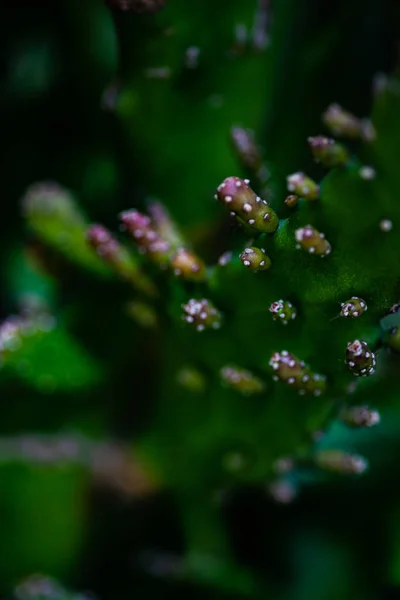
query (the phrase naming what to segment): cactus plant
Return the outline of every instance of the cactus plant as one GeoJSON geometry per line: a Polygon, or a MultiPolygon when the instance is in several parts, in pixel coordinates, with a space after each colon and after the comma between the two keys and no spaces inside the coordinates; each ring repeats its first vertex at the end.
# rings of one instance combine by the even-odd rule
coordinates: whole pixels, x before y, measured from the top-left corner
{"type": "MultiPolygon", "coordinates": [[[[78,389],[94,396],[116,392],[118,407],[126,406],[124,383],[131,375],[129,401],[138,412],[149,402],[149,413],[138,431],[120,415],[118,425],[128,439],[123,445],[109,439],[114,433],[105,425],[112,409],[92,405],[89,412],[104,440],[79,438],[67,459],[56,443],[35,438],[28,453],[20,438],[2,440],[6,462],[30,462],[32,470],[47,447],[50,466],[66,460],[80,467],[70,475],[84,491],[93,480],[133,498],[169,491],[179,511],[185,550],[177,568],[180,577],[239,592],[254,594],[256,586],[247,569],[237,564],[220,515],[224,494],[243,486],[261,486],[277,503],[290,503],[306,481],[363,474],[369,465],[351,441],[353,432],[379,425],[382,399],[388,404],[396,400],[400,322],[398,272],[400,251],[396,236],[400,223],[396,150],[399,143],[400,82],[395,73],[376,87],[369,117],[359,116],[336,103],[335,88],[326,74],[326,90],[311,115],[306,105],[286,97],[288,81],[280,82],[276,72],[284,49],[282,27],[297,32],[299,12],[295,2],[276,4],[272,29],[267,31],[270,3],[259,1],[257,10],[236,0],[229,15],[217,13],[210,28],[207,3],[198,5],[190,17],[185,2],[107,0],[103,13],[114,23],[119,49],[119,80],[110,111],[124,133],[124,146],[135,160],[135,193],[104,225],[94,205],[88,212],[62,184],[37,183],[24,193],[21,212],[33,243],[18,259],[25,275],[22,292],[45,289],[40,306],[7,318],[0,328],[0,350],[4,382],[27,386],[38,394],[69,395],[78,389]],[[331,428],[344,426],[349,433],[344,444],[330,437],[331,428]],[[54,300],[46,285],[62,291],[68,287],[69,301],[54,300]],[[301,123],[293,140],[290,121],[301,123]],[[204,25],[198,29],[184,25],[192,19],[204,25]],[[283,126],[277,136],[274,118],[283,126]],[[282,109],[274,104],[284,97],[282,109]],[[249,41],[251,20],[256,18],[249,41]]],[[[314,65],[308,76],[309,96],[317,89],[322,67],[314,65]]],[[[79,542],[72,536],[65,554],[79,542]]],[[[36,599],[41,590],[20,596],[36,599]]],[[[53,597],[71,597],[61,589],[53,597]]],[[[85,428],[85,417],[79,416],[79,427],[85,428]]]]}

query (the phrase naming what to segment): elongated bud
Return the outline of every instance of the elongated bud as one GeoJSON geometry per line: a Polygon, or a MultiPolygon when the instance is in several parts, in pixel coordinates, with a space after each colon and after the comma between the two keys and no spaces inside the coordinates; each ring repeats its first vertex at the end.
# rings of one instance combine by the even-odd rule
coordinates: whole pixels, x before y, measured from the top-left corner
{"type": "Polygon", "coordinates": [[[264,249],[253,247],[247,247],[240,255],[240,259],[243,265],[248,268],[254,272],[263,271],[269,269],[271,265],[271,262],[269,258],[266,254],[264,249]]]}
{"type": "Polygon", "coordinates": [[[296,248],[301,248],[309,253],[324,257],[331,253],[331,246],[325,238],[324,234],[318,231],[310,225],[295,230],[295,238],[297,242],[296,248]]]}
{"type": "Polygon", "coordinates": [[[374,353],[369,348],[365,341],[356,340],[348,344],[346,351],[346,355],[345,362],[354,375],[357,376],[367,377],[375,372],[376,359],[374,353]]]}
{"type": "Polygon", "coordinates": [[[206,387],[206,380],[203,374],[196,368],[192,366],[185,366],[180,369],[177,373],[176,378],[177,383],[182,387],[186,389],[191,392],[195,392],[199,393],[204,391],[206,387]]]}
{"type": "Polygon", "coordinates": [[[111,232],[101,225],[93,224],[87,231],[87,240],[89,244],[96,252],[99,257],[112,267],[118,275],[130,282],[136,287],[145,293],[153,296],[156,292],[155,287],[151,281],[140,270],[133,256],[112,236],[111,232]]]}
{"type": "Polygon", "coordinates": [[[190,299],[188,303],[182,306],[184,313],[183,318],[186,322],[191,324],[197,331],[202,331],[206,329],[220,329],[222,319],[220,313],[209,300],[205,299],[200,300],[190,299]]]}
{"type": "Polygon", "coordinates": [[[284,325],[288,324],[290,320],[296,319],[297,312],[295,308],[289,301],[285,301],[281,299],[275,302],[270,305],[269,310],[272,314],[273,319],[280,322],[284,325]]]}
{"type": "Polygon", "coordinates": [[[163,8],[165,4],[166,0],[106,0],[107,5],[111,8],[122,11],[127,12],[131,11],[139,13],[151,13],[156,12],[163,8]]]}
{"type": "Polygon", "coordinates": [[[292,354],[285,350],[281,352],[273,354],[269,362],[270,367],[272,367],[274,374],[273,380],[277,381],[281,381],[298,390],[301,395],[306,394],[311,394],[315,396],[319,396],[325,391],[326,385],[326,380],[325,376],[313,373],[309,367],[292,354]]]}
{"type": "Polygon", "coordinates": [[[358,455],[352,454],[339,450],[321,450],[315,454],[315,462],[321,469],[340,474],[361,474],[366,471],[368,467],[368,463],[366,459],[358,455]]]}
{"type": "Polygon", "coordinates": [[[299,199],[297,195],[293,194],[289,195],[288,195],[284,201],[284,203],[287,207],[291,209],[296,207],[298,204],[299,199]]]}
{"type": "Polygon", "coordinates": [[[276,214],[266,201],[257,196],[249,186],[246,180],[243,180],[237,177],[228,177],[218,186],[216,197],[237,217],[256,231],[267,233],[272,233],[278,228],[279,220],[276,214]]]}
{"type": "Polygon", "coordinates": [[[220,370],[220,375],[223,383],[232,389],[244,395],[248,395],[257,394],[263,392],[265,388],[264,382],[249,371],[232,365],[227,365],[220,370]]]}
{"type": "Polygon", "coordinates": [[[170,244],[166,241],[158,234],[153,225],[151,219],[147,216],[142,214],[135,210],[131,210],[121,213],[120,218],[123,225],[136,243],[140,252],[145,255],[153,262],[164,268],[170,262],[171,252],[170,244]]]}
{"type": "Polygon", "coordinates": [[[319,198],[320,190],[319,185],[314,181],[302,172],[297,172],[292,174],[287,177],[287,187],[288,191],[308,200],[316,200],[319,198]]]}
{"type": "Polygon", "coordinates": [[[378,424],[380,421],[380,417],[379,412],[375,410],[371,410],[366,406],[356,406],[352,407],[348,407],[342,410],[339,415],[340,420],[347,424],[348,426],[353,427],[371,427],[378,424]]]}
{"type": "Polygon", "coordinates": [[[357,318],[363,314],[367,309],[367,305],[365,301],[359,297],[353,296],[351,299],[343,303],[341,303],[341,307],[340,316],[348,318],[357,318]]]}
{"type": "Polygon", "coordinates": [[[233,146],[243,166],[253,173],[256,176],[260,179],[263,179],[263,162],[261,154],[256,142],[252,131],[239,126],[236,126],[231,128],[231,138],[233,146]]]}
{"type": "Polygon", "coordinates": [[[334,135],[351,139],[356,139],[360,138],[366,141],[372,141],[376,136],[374,128],[371,121],[358,119],[355,115],[347,111],[337,104],[331,104],[326,110],[321,119],[334,135]]]}
{"type": "Polygon", "coordinates": [[[143,302],[137,301],[132,301],[127,304],[126,309],[129,316],[140,326],[147,329],[155,329],[158,325],[158,317],[156,312],[153,307],[149,304],[143,302]]]}
{"type": "Polygon", "coordinates": [[[184,246],[185,242],[178,228],[165,207],[162,203],[152,199],[147,205],[152,224],[155,230],[161,238],[169,244],[172,250],[178,250],[179,248],[184,246]]]}
{"type": "Polygon", "coordinates": [[[315,160],[327,167],[336,167],[345,165],[348,161],[349,155],[345,147],[330,138],[323,136],[317,136],[313,137],[309,137],[308,142],[315,160]]]}
{"type": "Polygon", "coordinates": [[[193,253],[183,248],[179,248],[178,250],[171,259],[171,266],[175,274],[176,275],[186,280],[197,281],[204,281],[207,274],[205,264],[193,253]]]}

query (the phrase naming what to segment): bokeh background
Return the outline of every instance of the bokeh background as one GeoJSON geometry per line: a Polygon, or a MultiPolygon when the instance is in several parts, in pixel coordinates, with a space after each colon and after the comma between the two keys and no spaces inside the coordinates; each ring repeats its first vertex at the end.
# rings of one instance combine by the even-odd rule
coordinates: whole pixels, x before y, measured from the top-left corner
{"type": "MultiPolygon", "coordinates": [[[[285,176],[296,169],[317,172],[304,143],[308,135],[319,134],[321,114],[330,102],[339,102],[359,116],[368,116],[379,77],[394,70],[398,61],[399,9],[395,0],[275,0],[268,9],[268,44],[257,52],[248,52],[239,35],[244,27],[250,35],[258,3],[254,0],[228,2],[171,0],[157,16],[111,12],[101,0],[22,1],[3,5],[0,24],[2,45],[1,104],[3,146],[0,233],[1,288],[0,309],[2,320],[33,308],[58,321],[57,332],[34,343],[0,372],[0,593],[9,598],[20,579],[38,572],[58,579],[67,588],[92,593],[104,600],[147,597],[235,598],[244,596],[291,600],[363,600],[400,597],[400,565],[399,402],[377,399],[383,423],[371,431],[351,432],[351,443],[370,460],[370,472],[361,478],[318,478],[304,471],[298,495],[289,503],[276,502],[263,486],[241,486],[215,493],[237,568],[220,563],[217,555],[200,558],[188,569],[185,558],[184,530],[202,518],[194,512],[183,523],[178,506],[168,491],[168,475],[153,474],[134,442],[139,438],[151,456],[158,378],[163,358],[158,337],[139,326],[129,313],[129,294],[123,285],[104,281],[45,252],[26,229],[20,202],[30,184],[51,180],[72,191],[89,219],[117,229],[117,213],[131,207],[142,208],[147,197],[161,198],[183,230],[196,242],[221,229],[220,242],[209,247],[209,259],[219,255],[235,232],[219,221],[220,213],[211,199],[216,184],[237,170],[236,158],[226,138],[231,126],[240,122],[254,129],[273,173],[275,192],[283,194],[285,176]],[[198,67],[190,69],[184,61],[188,47],[200,48],[198,67]]],[[[326,434],[339,445],[348,443],[348,430],[337,426],[326,434]]]]}

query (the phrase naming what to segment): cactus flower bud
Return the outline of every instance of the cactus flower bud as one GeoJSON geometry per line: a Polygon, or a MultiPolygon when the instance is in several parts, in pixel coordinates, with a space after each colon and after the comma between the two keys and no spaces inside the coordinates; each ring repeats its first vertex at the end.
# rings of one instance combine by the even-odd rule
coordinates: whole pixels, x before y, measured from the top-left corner
{"type": "Polygon", "coordinates": [[[296,319],[297,312],[295,308],[289,301],[285,301],[281,299],[275,302],[270,305],[269,310],[272,314],[273,319],[280,322],[285,325],[291,320],[296,319]]]}
{"type": "Polygon", "coordinates": [[[244,250],[240,255],[240,259],[244,266],[245,266],[254,272],[263,271],[269,269],[271,265],[271,262],[269,258],[266,254],[264,249],[260,249],[255,247],[249,247],[244,250]]]}
{"type": "Polygon", "coordinates": [[[287,187],[288,191],[293,193],[308,200],[316,200],[319,198],[320,190],[319,185],[314,181],[302,172],[297,172],[292,174],[287,177],[287,187]]]}
{"type": "Polygon", "coordinates": [[[367,377],[375,372],[376,359],[374,353],[369,348],[365,341],[356,340],[348,344],[346,351],[346,355],[345,362],[354,375],[357,376],[367,377]]]}
{"type": "Polygon", "coordinates": [[[196,281],[204,281],[206,278],[206,268],[204,263],[194,254],[184,248],[179,248],[171,259],[171,266],[175,274],[187,280],[196,281]]]}
{"type": "Polygon", "coordinates": [[[222,319],[220,313],[209,300],[205,299],[200,300],[192,299],[188,301],[188,303],[182,306],[184,313],[183,318],[186,322],[191,324],[197,331],[202,331],[206,329],[220,329],[222,319]]]}
{"type": "Polygon", "coordinates": [[[322,116],[322,120],[334,135],[352,139],[358,138],[361,136],[362,126],[360,119],[344,109],[338,104],[331,104],[326,110],[322,116]]]}
{"type": "Polygon", "coordinates": [[[349,154],[345,148],[334,140],[323,136],[317,136],[313,137],[309,137],[308,142],[315,160],[327,167],[332,167],[343,166],[348,162],[349,154]]]}
{"type": "Polygon", "coordinates": [[[341,303],[341,307],[340,316],[350,318],[356,318],[362,315],[367,309],[367,305],[365,301],[359,297],[353,296],[352,298],[344,303],[341,303]]]}
{"type": "Polygon", "coordinates": [[[131,11],[139,13],[151,13],[159,11],[165,4],[166,0],[106,0],[106,2],[110,8],[115,9],[126,12],[131,11]]]}
{"type": "Polygon", "coordinates": [[[273,380],[279,380],[298,390],[301,395],[306,394],[311,394],[315,396],[321,395],[325,390],[326,384],[326,380],[325,376],[313,373],[309,367],[289,352],[284,350],[283,352],[273,354],[269,362],[270,367],[272,367],[274,374],[273,380]]]}
{"type": "Polygon", "coordinates": [[[366,471],[368,467],[368,463],[365,458],[339,450],[321,450],[315,454],[315,462],[321,469],[340,474],[361,474],[366,471]]]}
{"type": "Polygon", "coordinates": [[[121,213],[120,218],[123,225],[132,237],[138,246],[139,251],[143,254],[147,255],[151,261],[164,268],[169,263],[171,253],[170,244],[161,237],[154,228],[151,219],[147,216],[142,214],[135,210],[131,210],[121,213]]]}
{"type": "Polygon", "coordinates": [[[223,383],[232,389],[235,390],[244,395],[250,395],[260,393],[265,390],[265,385],[263,381],[248,371],[232,365],[227,365],[220,370],[220,375],[223,383]]]}
{"type": "Polygon", "coordinates": [[[356,406],[352,407],[349,407],[342,410],[339,415],[340,420],[347,424],[348,426],[353,427],[370,427],[375,425],[380,422],[380,417],[379,412],[375,410],[371,410],[366,406],[356,406]]]}
{"type": "Polygon", "coordinates": [[[319,232],[313,227],[310,225],[306,225],[305,227],[297,229],[295,233],[295,237],[297,242],[296,248],[301,248],[310,253],[324,257],[331,253],[331,246],[325,238],[324,234],[319,232]]]}
{"type": "Polygon", "coordinates": [[[246,181],[236,177],[228,177],[218,186],[216,196],[235,216],[255,230],[264,233],[271,233],[275,232],[279,224],[279,220],[276,214],[264,199],[263,200],[255,194],[246,181]]]}
{"type": "Polygon", "coordinates": [[[289,208],[294,208],[298,205],[298,201],[299,199],[297,195],[293,194],[289,195],[288,195],[284,201],[284,204],[289,208]]]}

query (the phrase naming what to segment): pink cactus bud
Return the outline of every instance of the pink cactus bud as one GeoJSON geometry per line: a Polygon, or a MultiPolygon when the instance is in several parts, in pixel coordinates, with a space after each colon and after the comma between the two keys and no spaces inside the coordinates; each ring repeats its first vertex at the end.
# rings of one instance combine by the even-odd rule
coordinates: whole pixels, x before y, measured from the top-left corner
{"type": "Polygon", "coordinates": [[[274,302],[270,305],[269,310],[272,314],[273,319],[280,322],[284,325],[288,324],[291,320],[296,319],[297,313],[295,307],[288,301],[280,300],[274,302]]]}
{"type": "Polygon", "coordinates": [[[367,305],[365,301],[359,297],[353,296],[351,299],[343,303],[341,303],[341,307],[340,316],[348,318],[357,318],[363,314],[367,309],[367,305]]]}

